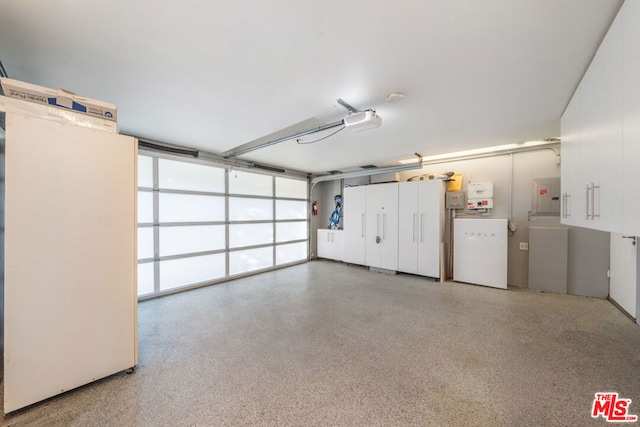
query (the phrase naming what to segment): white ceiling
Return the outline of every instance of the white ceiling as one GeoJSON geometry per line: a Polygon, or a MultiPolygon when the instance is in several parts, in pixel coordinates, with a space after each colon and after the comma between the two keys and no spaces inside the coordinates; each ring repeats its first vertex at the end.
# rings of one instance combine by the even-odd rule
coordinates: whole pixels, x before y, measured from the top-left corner
{"type": "MultiPolygon", "coordinates": [[[[291,141],[249,153],[239,158],[315,173],[346,169],[366,164],[388,165],[419,152],[425,156],[453,151],[560,136],[559,118],[623,0],[377,0],[171,1],[165,0],[89,2],[80,0],[39,1],[0,0],[0,57],[10,77],[53,88],[62,87],[82,95],[117,104],[120,132],[156,140],[219,153],[313,117],[327,123],[344,117],[347,111],[335,101],[340,97],[359,109],[374,108],[383,119],[381,128],[356,134],[346,130],[322,141],[304,146],[291,141]],[[395,105],[383,102],[392,91],[405,93],[404,101],[395,105]]],[[[304,138],[308,142],[327,133],[304,138]]]]}

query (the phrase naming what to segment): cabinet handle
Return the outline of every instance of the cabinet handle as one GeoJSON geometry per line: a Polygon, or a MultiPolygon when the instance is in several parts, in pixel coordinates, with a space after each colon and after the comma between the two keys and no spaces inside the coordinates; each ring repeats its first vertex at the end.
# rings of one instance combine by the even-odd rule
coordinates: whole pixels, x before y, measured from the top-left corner
{"type": "Polygon", "coordinates": [[[327,242],[330,242],[330,233],[327,233],[327,242]]]}
{"type": "Polygon", "coordinates": [[[385,235],[385,222],[386,214],[383,213],[382,216],[382,239],[384,240],[386,236],[385,235]]]}
{"type": "Polygon", "coordinates": [[[590,213],[589,209],[590,205],[590,186],[588,183],[586,186],[586,218],[587,220],[591,219],[590,217],[590,213]]]}
{"type": "Polygon", "coordinates": [[[363,238],[365,237],[366,225],[366,218],[365,213],[362,213],[361,216],[361,237],[363,238]]]}
{"type": "Polygon", "coordinates": [[[563,193],[562,196],[562,207],[561,214],[562,218],[566,218],[566,207],[567,193],[563,193]]]}
{"type": "Polygon", "coordinates": [[[567,218],[571,216],[570,206],[569,201],[571,197],[571,195],[570,193],[566,193],[565,200],[565,205],[566,203],[565,210],[565,217],[567,218]]]}
{"type": "Polygon", "coordinates": [[[423,242],[424,240],[424,214],[420,214],[420,241],[423,242]]]}
{"type": "Polygon", "coordinates": [[[600,185],[594,185],[592,182],[592,201],[591,199],[592,207],[592,219],[600,219],[600,185]],[[596,188],[598,190],[597,195],[598,193],[598,203],[596,204],[595,201],[595,192],[596,188]],[[597,205],[598,209],[598,214],[595,214],[595,208],[597,205]]]}
{"type": "Polygon", "coordinates": [[[380,227],[380,215],[378,212],[376,215],[376,236],[380,236],[380,231],[379,233],[380,227]]]}
{"type": "Polygon", "coordinates": [[[412,241],[415,242],[416,240],[416,222],[417,214],[414,213],[413,215],[412,228],[412,241]]]}

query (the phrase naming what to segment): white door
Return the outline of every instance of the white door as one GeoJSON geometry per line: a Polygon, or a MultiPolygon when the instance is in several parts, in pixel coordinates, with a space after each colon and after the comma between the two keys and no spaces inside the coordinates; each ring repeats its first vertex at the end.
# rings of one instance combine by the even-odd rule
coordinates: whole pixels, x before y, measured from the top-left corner
{"type": "Polygon", "coordinates": [[[419,217],[418,206],[418,187],[420,181],[402,183],[399,187],[399,208],[398,212],[399,218],[398,230],[399,234],[398,249],[398,270],[404,272],[412,274],[418,274],[418,268],[419,217]]]}
{"type": "Polygon", "coordinates": [[[609,297],[634,318],[636,318],[636,295],[637,241],[636,237],[625,236],[617,233],[611,233],[610,250],[610,284],[609,297]]]}
{"type": "Polygon", "coordinates": [[[418,274],[425,276],[436,278],[440,278],[440,253],[444,227],[443,202],[444,193],[443,190],[443,182],[439,180],[420,181],[419,192],[419,206],[418,267],[418,274]]]}
{"type": "Polygon", "coordinates": [[[348,187],[344,189],[344,210],[343,223],[343,258],[344,262],[362,265],[365,265],[365,220],[366,198],[366,186],[359,187],[348,187]]]}

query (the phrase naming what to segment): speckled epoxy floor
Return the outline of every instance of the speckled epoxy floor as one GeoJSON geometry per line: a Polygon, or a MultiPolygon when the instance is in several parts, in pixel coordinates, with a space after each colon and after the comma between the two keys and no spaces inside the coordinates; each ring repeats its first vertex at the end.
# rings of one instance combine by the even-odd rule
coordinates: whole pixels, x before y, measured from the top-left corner
{"type": "Polygon", "coordinates": [[[601,418],[592,420],[590,413],[595,391],[616,391],[633,400],[630,413],[640,414],[640,329],[606,300],[538,293],[514,289],[507,291],[455,283],[439,283],[408,275],[391,276],[328,261],[316,261],[282,270],[140,303],[139,310],[140,364],[133,375],[118,374],[4,417],[3,425],[82,426],[245,426],[417,426],[565,426],[609,425],[601,418]]]}

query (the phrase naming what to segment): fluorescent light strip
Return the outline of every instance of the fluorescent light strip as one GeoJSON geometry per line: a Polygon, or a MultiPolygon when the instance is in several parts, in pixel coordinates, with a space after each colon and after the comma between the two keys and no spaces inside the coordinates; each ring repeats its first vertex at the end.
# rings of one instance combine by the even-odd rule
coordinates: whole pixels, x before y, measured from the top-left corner
{"type": "MultiPolygon", "coordinates": [[[[533,148],[556,144],[560,141],[559,140],[553,139],[549,141],[546,140],[532,141],[494,146],[455,152],[423,157],[423,162],[432,162],[442,160],[448,160],[458,158],[470,157],[479,155],[494,154],[498,154],[523,150],[524,151],[533,148]]],[[[399,163],[403,164],[407,164],[416,162],[416,156],[408,159],[399,160],[399,163]]]]}

